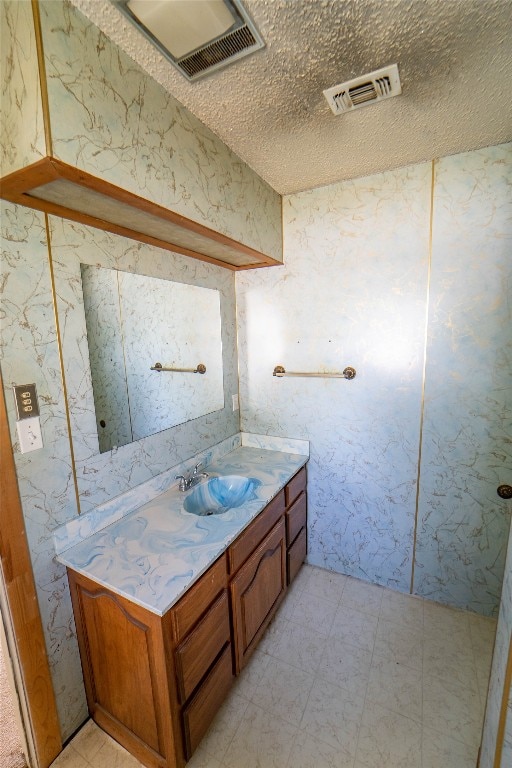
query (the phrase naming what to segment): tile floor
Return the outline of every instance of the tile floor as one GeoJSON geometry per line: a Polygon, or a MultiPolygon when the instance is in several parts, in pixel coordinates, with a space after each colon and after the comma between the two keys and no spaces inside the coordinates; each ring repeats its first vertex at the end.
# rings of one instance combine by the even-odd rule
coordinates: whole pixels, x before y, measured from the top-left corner
{"type": "MultiPolygon", "coordinates": [[[[452,609],[307,565],[303,567],[245,671],[239,679],[187,768],[475,768],[481,733],[496,621],[452,609]]],[[[139,768],[139,763],[89,721],[54,763],[52,768],[139,768]]]]}

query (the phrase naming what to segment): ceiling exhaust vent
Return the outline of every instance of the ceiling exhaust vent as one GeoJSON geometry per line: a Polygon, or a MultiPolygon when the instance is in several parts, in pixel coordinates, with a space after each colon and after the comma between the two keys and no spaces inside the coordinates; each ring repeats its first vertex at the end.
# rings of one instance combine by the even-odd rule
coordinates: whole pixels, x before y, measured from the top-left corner
{"type": "Polygon", "coordinates": [[[401,94],[401,87],[397,65],[394,64],[325,90],[323,92],[333,113],[337,115],[351,111],[401,94]]]}
{"type": "Polygon", "coordinates": [[[194,81],[264,47],[265,43],[240,0],[111,0],[116,6],[157,49],[190,81],[194,81]]]}
{"type": "Polygon", "coordinates": [[[249,25],[245,24],[224,36],[176,62],[176,65],[191,81],[220,67],[223,63],[227,63],[253,52],[263,47],[263,41],[258,36],[258,40],[249,25]]]}

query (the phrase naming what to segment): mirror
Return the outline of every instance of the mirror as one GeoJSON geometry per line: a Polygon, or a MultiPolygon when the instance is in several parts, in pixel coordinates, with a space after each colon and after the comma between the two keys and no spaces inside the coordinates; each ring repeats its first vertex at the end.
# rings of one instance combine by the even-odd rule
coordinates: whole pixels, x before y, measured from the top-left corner
{"type": "Polygon", "coordinates": [[[100,452],[104,452],[224,408],[220,299],[218,290],[89,265],[81,264],[81,271],[89,352],[100,452]],[[150,370],[158,362],[165,368],[188,369],[184,372],[150,370]],[[200,363],[206,367],[205,374],[193,373],[200,363]]]}

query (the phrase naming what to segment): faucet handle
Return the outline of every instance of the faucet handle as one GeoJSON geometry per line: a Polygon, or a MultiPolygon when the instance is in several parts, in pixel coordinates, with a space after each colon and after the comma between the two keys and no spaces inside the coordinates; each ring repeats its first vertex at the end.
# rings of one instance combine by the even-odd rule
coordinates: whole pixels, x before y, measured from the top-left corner
{"type": "Polygon", "coordinates": [[[185,491],[186,489],[186,478],[182,475],[176,475],[175,479],[180,481],[179,484],[179,490],[181,491],[185,491]]]}
{"type": "Polygon", "coordinates": [[[200,467],[202,466],[202,461],[195,465],[193,472],[193,475],[197,475],[200,467]]]}

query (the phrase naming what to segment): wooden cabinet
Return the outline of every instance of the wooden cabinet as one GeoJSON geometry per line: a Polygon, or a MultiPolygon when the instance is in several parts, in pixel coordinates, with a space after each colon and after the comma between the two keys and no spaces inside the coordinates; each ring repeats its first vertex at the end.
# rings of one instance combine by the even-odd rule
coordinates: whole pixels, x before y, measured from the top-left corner
{"type": "Polygon", "coordinates": [[[192,755],[228,692],[234,676],[243,669],[286,593],[287,587],[298,571],[306,555],[306,468],[300,470],[206,572],[162,618],[69,569],[68,573],[90,714],[97,723],[149,768],[182,768],[192,755]]]}
{"type": "Polygon", "coordinates": [[[287,587],[286,576],[286,540],[284,520],[281,518],[268,534],[232,580],[230,586],[232,602],[235,650],[235,667],[237,675],[246,664],[256,645],[275,612],[285,593],[287,587]]]}
{"type": "Polygon", "coordinates": [[[175,652],[176,673],[177,677],[181,702],[185,703],[190,697],[217,658],[230,642],[230,622],[227,592],[224,591],[197,626],[177,648],[175,652]]]}
{"type": "Polygon", "coordinates": [[[282,517],[285,510],[285,490],[279,492],[265,508],[250,524],[240,535],[228,549],[228,561],[230,574],[234,574],[238,569],[247,559],[257,546],[269,532],[275,523],[282,517]]]}
{"type": "Polygon", "coordinates": [[[184,709],[183,716],[185,747],[185,752],[187,759],[191,757],[229,691],[233,679],[232,660],[230,649],[226,648],[214,666],[201,687],[184,709]]]}
{"type": "Polygon", "coordinates": [[[68,569],[69,579],[89,711],[94,721],[145,765],[154,768],[181,768],[185,763],[179,718],[179,707],[172,664],[172,628],[168,617],[161,618],[126,599],[114,594],[83,576],[68,569]]]}
{"type": "Polygon", "coordinates": [[[307,495],[306,491],[307,481],[306,467],[303,467],[285,487],[286,511],[287,553],[287,583],[289,584],[293,581],[306,557],[307,549],[307,495]]]}

